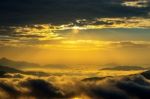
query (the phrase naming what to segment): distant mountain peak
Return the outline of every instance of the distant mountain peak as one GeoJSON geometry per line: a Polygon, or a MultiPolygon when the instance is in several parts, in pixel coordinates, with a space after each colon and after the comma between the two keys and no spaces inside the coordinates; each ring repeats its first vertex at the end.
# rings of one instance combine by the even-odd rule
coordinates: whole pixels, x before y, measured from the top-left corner
{"type": "Polygon", "coordinates": [[[7,58],[5,57],[1,57],[3,58],[0,58],[1,62],[2,60],[5,61],[11,61],[7,58]]]}
{"type": "Polygon", "coordinates": [[[22,61],[17,61],[11,60],[5,57],[2,57],[0,60],[0,65],[5,66],[12,66],[10,67],[19,69],[26,68],[32,68],[36,66],[36,67],[40,65],[38,64],[33,63],[22,61]]]}
{"type": "Polygon", "coordinates": [[[2,71],[9,72],[13,72],[16,73],[14,72],[18,73],[23,71],[17,69],[6,66],[1,66],[0,64],[0,73],[2,71]]]}
{"type": "Polygon", "coordinates": [[[116,67],[104,68],[100,70],[127,70],[125,71],[132,70],[146,70],[146,68],[139,66],[114,66],[116,67]]]}

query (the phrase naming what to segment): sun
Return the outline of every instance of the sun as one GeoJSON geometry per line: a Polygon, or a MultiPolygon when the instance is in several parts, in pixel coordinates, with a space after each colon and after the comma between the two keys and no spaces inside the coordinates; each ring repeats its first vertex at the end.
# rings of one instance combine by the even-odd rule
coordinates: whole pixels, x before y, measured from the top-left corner
{"type": "Polygon", "coordinates": [[[80,27],[79,26],[75,26],[71,29],[73,29],[73,33],[75,34],[78,34],[80,30],[80,27]]]}
{"type": "Polygon", "coordinates": [[[73,97],[75,98],[71,98],[74,99],[83,99],[79,97],[73,97]]]}
{"type": "Polygon", "coordinates": [[[78,34],[81,30],[86,30],[87,28],[86,27],[78,26],[74,25],[76,26],[71,27],[72,30],[74,34],[78,34]]]}

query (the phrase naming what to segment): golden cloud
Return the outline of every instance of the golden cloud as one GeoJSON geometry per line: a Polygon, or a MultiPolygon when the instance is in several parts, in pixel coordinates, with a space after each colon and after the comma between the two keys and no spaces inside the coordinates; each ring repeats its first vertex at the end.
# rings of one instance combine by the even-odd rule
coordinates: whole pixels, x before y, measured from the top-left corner
{"type": "Polygon", "coordinates": [[[146,0],[127,0],[123,2],[122,5],[125,6],[131,7],[135,7],[139,8],[148,7],[148,2],[150,1],[146,0]]]}

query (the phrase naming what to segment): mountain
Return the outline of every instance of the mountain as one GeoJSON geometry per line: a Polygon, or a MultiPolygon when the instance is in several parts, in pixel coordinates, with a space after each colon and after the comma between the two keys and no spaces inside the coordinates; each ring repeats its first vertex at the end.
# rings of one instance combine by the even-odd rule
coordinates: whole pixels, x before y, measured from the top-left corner
{"type": "Polygon", "coordinates": [[[102,80],[106,78],[109,78],[107,77],[91,77],[89,78],[85,78],[82,80],[80,80],[86,82],[89,81],[98,81],[102,80]]]}
{"type": "Polygon", "coordinates": [[[0,66],[0,72],[4,71],[2,72],[15,73],[22,73],[22,71],[17,69],[12,68],[7,66],[0,66]]]}
{"type": "Polygon", "coordinates": [[[5,66],[9,66],[13,68],[21,69],[26,68],[31,68],[39,66],[39,64],[32,63],[21,61],[15,61],[8,59],[4,57],[0,59],[0,65],[5,66]]]}
{"type": "Polygon", "coordinates": [[[49,76],[51,75],[45,72],[42,72],[38,71],[40,72],[36,71],[23,71],[13,68],[6,66],[1,66],[0,64],[0,78],[3,77],[1,78],[9,77],[4,74],[8,73],[12,73],[10,74],[17,73],[27,75],[32,75],[40,77],[49,76]]]}
{"type": "Polygon", "coordinates": [[[100,70],[121,70],[125,71],[134,70],[145,70],[147,69],[139,66],[115,66],[117,67],[108,68],[104,68],[100,70]]]}
{"type": "Polygon", "coordinates": [[[63,69],[67,68],[67,66],[62,64],[49,64],[42,66],[38,64],[34,63],[27,62],[23,61],[15,61],[8,59],[4,57],[0,59],[0,65],[5,66],[9,66],[13,68],[20,69],[22,69],[29,68],[27,69],[32,68],[37,68],[52,69],[61,69],[59,68],[63,69]]]}
{"type": "Polygon", "coordinates": [[[68,66],[61,64],[48,64],[44,66],[42,66],[46,69],[64,69],[68,68],[68,66]]]}
{"type": "Polygon", "coordinates": [[[0,66],[0,77],[3,77],[5,73],[25,73],[23,71],[16,69],[6,66],[0,66]]]}

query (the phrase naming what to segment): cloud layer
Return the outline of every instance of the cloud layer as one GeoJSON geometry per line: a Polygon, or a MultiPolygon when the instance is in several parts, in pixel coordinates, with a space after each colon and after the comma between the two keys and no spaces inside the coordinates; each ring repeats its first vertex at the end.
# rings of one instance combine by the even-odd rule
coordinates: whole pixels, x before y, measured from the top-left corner
{"type": "Polygon", "coordinates": [[[60,77],[50,77],[46,78],[42,77],[39,79],[28,77],[15,78],[9,79],[5,79],[0,81],[0,89],[1,91],[0,98],[7,99],[11,97],[11,99],[20,99],[24,98],[33,99],[33,98],[40,99],[42,98],[47,99],[51,98],[52,99],[72,99],[76,98],[91,99],[137,99],[143,99],[150,98],[149,91],[150,93],[150,83],[146,76],[142,74],[143,75],[138,74],[140,75],[125,76],[121,77],[108,77],[100,79],[94,80],[94,78],[90,80],[81,80],[83,81],[78,80],[60,77]]]}
{"type": "Polygon", "coordinates": [[[150,21],[149,17],[150,9],[150,1],[148,0],[93,0],[95,1],[87,0],[37,0],[12,0],[14,1],[8,0],[0,0],[0,12],[1,16],[0,21],[0,46],[5,45],[9,45],[18,46],[17,44],[23,45],[25,44],[29,45],[36,44],[55,44],[60,42],[65,39],[69,39],[72,37],[62,34],[66,31],[70,31],[73,37],[76,34],[80,33],[81,30],[89,30],[104,29],[132,28],[149,29],[150,25],[149,21],[150,21]]]}
{"type": "Polygon", "coordinates": [[[113,17],[147,17],[149,13],[150,8],[150,4],[149,0],[123,0],[93,0],[95,1],[87,0],[39,0],[21,0],[23,1],[17,0],[12,0],[14,1],[8,0],[1,0],[0,3],[0,10],[1,16],[0,23],[1,25],[20,24],[35,24],[40,23],[38,24],[45,23],[60,24],[64,23],[68,23],[74,21],[78,19],[92,19],[96,18],[113,17]]]}

